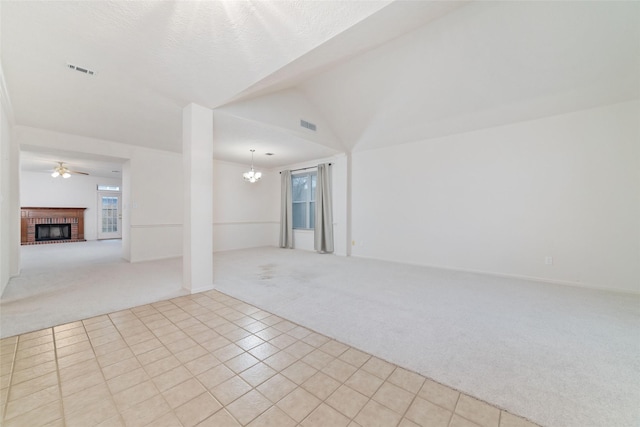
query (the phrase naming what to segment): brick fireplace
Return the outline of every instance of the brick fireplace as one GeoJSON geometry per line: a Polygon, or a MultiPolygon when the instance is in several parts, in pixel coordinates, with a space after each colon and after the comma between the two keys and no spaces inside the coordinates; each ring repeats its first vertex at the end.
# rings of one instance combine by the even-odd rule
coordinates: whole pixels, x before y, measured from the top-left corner
{"type": "Polygon", "coordinates": [[[86,208],[61,208],[39,207],[21,207],[21,245],[43,244],[75,242],[85,241],[84,236],[84,212],[86,208]]]}

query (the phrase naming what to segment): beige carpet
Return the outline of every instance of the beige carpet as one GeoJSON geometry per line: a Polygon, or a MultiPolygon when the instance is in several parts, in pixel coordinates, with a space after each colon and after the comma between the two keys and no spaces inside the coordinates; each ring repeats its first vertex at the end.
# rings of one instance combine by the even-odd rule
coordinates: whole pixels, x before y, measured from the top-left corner
{"type": "Polygon", "coordinates": [[[186,294],[181,288],[181,258],[132,264],[121,259],[121,240],[106,240],[50,245],[21,246],[22,267],[20,276],[11,279],[0,300],[0,338],[15,335],[148,303],[167,299],[186,294]]]}
{"type": "Polygon", "coordinates": [[[216,288],[224,292],[407,368],[544,425],[554,427],[621,426],[638,427],[640,421],[640,296],[619,294],[527,281],[353,258],[345,258],[274,248],[226,253],[218,258],[216,288]]]}
{"type": "MultiPolygon", "coordinates": [[[[360,259],[270,248],[214,253],[215,285],[221,291],[337,339],[546,426],[638,426],[640,414],[640,297],[633,296],[360,259]]],[[[33,268],[29,263],[47,257],[42,247],[25,247],[23,276],[12,281],[0,304],[2,336],[63,323],[180,294],[180,259],[133,265],[121,261],[117,250],[107,257],[107,242],[87,242],[82,248],[69,243],[87,259],[66,265],[63,259],[51,260],[47,268],[33,268]]]]}

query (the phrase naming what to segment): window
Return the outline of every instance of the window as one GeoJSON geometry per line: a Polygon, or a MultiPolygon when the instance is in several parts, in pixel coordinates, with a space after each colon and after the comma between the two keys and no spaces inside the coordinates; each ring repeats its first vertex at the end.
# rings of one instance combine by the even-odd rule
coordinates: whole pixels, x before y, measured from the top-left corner
{"type": "Polygon", "coordinates": [[[120,187],[119,186],[105,185],[98,185],[97,188],[98,191],[120,191],[120,187]]]}
{"type": "Polygon", "coordinates": [[[315,225],[315,213],[316,181],[317,176],[316,172],[292,175],[292,195],[293,217],[293,229],[313,229],[315,225]]]}

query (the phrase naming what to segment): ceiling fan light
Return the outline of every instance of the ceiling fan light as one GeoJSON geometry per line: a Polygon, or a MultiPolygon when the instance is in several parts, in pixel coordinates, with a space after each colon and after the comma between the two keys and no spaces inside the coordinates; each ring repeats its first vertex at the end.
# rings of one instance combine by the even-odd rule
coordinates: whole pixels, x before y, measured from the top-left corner
{"type": "Polygon", "coordinates": [[[65,179],[70,177],[71,176],[69,172],[65,171],[62,175],[63,179],[64,177],[65,179]]]}
{"type": "Polygon", "coordinates": [[[59,176],[61,174],[56,170],[55,169],[51,175],[51,176],[55,178],[59,176]]]}
{"type": "Polygon", "coordinates": [[[254,175],[255,179],[258,180],[261,178],[262,174],[261,172],[255,172],[254,175]]]}

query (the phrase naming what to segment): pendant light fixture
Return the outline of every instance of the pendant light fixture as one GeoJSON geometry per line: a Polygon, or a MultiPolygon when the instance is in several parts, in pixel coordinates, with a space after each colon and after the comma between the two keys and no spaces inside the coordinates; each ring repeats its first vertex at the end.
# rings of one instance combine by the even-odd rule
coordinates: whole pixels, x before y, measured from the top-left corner
{"type": "Polygon", "coordinates": [[[253,161],[253,157],[255,150],[251,148],[251,167],[250,171],[243,173],[243,176],[244,180],[253,183],[261,179],[262,174],[261,172],[257,172],[254,170],[253,161]]]}

